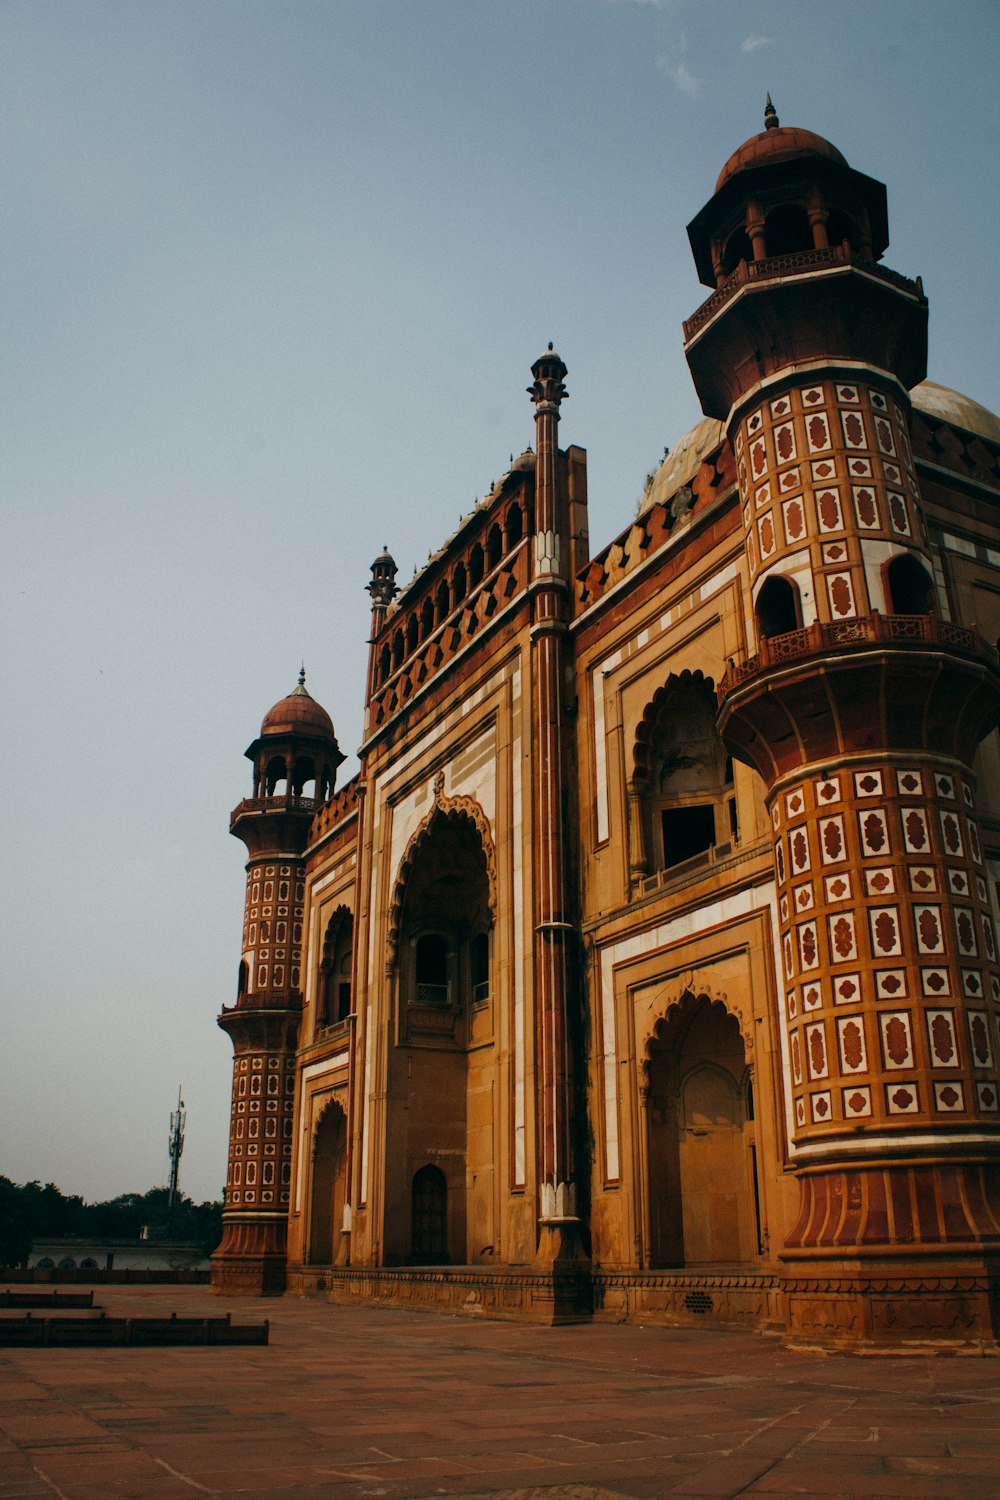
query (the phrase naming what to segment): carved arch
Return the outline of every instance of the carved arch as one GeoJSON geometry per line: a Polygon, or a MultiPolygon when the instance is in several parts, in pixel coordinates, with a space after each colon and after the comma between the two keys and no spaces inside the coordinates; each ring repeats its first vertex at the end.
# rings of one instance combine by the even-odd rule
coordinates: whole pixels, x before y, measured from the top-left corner
{"type": "Polygon", "coordinates": [[[315,1159],[319,1138],[320,1129],[329,1116],[336,1111],[343,1117],[346,1131],[347,1117],[345,1106],[335,1094],[331,1094],[316,1114],[313,1121],[311,1135],[311,1157],[315,1159]]]}
{"type": "Polygon", "coordinates": [[[641,792],[648,785],[651,768],[651,757],[656,721],[667,696],[679,688],[703,686],[714,698],[715,690],[714,680],[698,670],[685,670],[678,674],[672,673],[665,683],[657,688],[647,705],[636,729],[633,748],[632,784],[641,792]]]}
{"type": "Polygon", "coordinates": [[[665,1000],[655,1018],[647,1026],[641,1043],[642,1096],[647,1098],[650,1085],[649,1073],[653,1044],[663,1040],[669,1026],[685,1019],[690,1024],[701,1000],[708,1001],[713,1010],[717,1008],[735,1020],[738,1024],[748,1068],[752,1068],[754,1055],[754,1028],[752,1016],[741,1002],[735,1001],[725,992],[711,989],[699,983],[693,973],[677,992],[665,1000]]]}
{"type": "Polygon", "coordinates": [[[389,910],[389,929],[387,941],[386,973],[390,978],[396,973],[406,887],[415,860],[442,820],[464,820],[471,824],[480,841],[486,864],[490,925],[495,925],[497,910],[497,883],[495,846],[487,817],[482,807],[475,799],[465,796],[447,797],[444,792],[444,775],[439,771],[434,782],[434,805],[411,837],[403,854],[395,882],[389,910]]]}

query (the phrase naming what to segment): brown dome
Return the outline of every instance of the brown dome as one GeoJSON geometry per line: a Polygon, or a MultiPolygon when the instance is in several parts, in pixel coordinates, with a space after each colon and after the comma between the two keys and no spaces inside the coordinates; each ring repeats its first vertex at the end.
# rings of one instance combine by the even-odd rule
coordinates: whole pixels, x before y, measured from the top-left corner
{"type": "Polygon", "coordinates": [[[847,163],[841,152],[823,137],[803,128],[779,126],[767,129],[747,141],[734,152],[724,166],[716,184],[716,193],[732,178],[742,171],[798,158],[820,156],[846,167],[847,163]]]}
{"type": "Polygon", "coordinates": [[[328,713],[305,689],[305,674],[304,669],[300,674],[298,684],[292,693],[275,704],[264,717],[261,727],[261,736],[307,731],[319,732],[330,738],[335,739],[333,723],[328,713]]]}

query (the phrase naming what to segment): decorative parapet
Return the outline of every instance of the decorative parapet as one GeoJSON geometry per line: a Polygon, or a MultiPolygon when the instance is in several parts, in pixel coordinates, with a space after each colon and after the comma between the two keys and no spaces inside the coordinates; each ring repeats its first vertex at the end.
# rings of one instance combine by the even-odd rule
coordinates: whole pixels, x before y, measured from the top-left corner
{"type": "Polygon", "coordinates": [[[997,652],[974,630],[939,619],[936,615],[884,615],[876,612],[871,615],[828,623],[817,622],[807,627],[765,639],[756,655],[737,663],[732,659],[718,689],[720,704],[731,693],[764,672],[812,657],[847,650],[864,650],[873,646],[941,648],[981,660],[996,669],[998,662],[997,652]]]}
{"type": "MultiPolygon", "coordinates": [[[[513,550],[469,591],[424,638],[403,649],[399,665],[380,666],[370,704],[369,729],[374,732],[405,704],[423,684],[461,651],[516,595],[525,591],[529,582],[528,541],[523,536],[513,550]]],[[[386,644],[384,651],[392,649],[386,644]]]]}
{"type": "Polygon", "coordinates": [[[923,300],[923,289],[920,277],[913,281],[886,267],[863,259],[842,245],[823,248],[815,248],[753,261],[742,261],[717,290],[683,324],[684,341],[688,344],[744,286],[811,272],[852,266],[919,300],[923,300]]]}
{"type": "Polygon", "coordinates": [[[576,610],[580,611],[594,604],[609,590],[642,565],[700,512],[736,486],[736,472],[732,452],[725,440],[700,466],[693,478],[664,503],[657,502],[645,509],[627,529],[578,573],[574,583],[576,610]]]}
{"type": "Polygon", "coordinates": [[[339,824],[345,822],[356,813],[359,800],[359,779],[355,777],[348,782],[325,803],[318,807],[311,831],[313,841],[328,833],[339,824]]]}

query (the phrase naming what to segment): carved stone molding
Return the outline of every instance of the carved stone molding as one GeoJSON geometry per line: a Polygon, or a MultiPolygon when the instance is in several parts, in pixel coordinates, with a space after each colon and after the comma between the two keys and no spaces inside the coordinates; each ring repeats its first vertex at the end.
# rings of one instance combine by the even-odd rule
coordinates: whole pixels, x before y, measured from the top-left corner
{"type": "Polygon", "coordinates": [[[647,1100],[650,1086],[649,1070],[654,1042],[661,1040],[674,1012],[687,1011],[692,1014],[700,1001],[707,1000],[711,1006],[720,1008],[737,1022],[743,1042],[747,1064],[752,1065],[754,1048],[754,1031],[752,1020],[741,1003],[732,999],[726,992],[713,989],[699,981],[693,972],[686,979],[679,990],[657,1005],[657,1015],[647,1027],[639,1049],[641,1061],[641,1075],[640,1092],[647,1100]]]}

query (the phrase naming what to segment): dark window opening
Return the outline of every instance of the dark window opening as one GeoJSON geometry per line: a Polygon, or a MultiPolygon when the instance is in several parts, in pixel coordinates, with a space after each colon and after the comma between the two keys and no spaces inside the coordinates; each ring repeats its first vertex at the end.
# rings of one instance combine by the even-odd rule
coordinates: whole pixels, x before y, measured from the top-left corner
{"type": "Polygon", "coordinates": [[[445,938],[437,934],[426,934],[417,939],[415,959],[416,1002],[420,1004],[441,1005],[448,1003],[448,947],[445,938]]]}
{"type": "Polygon", "coordinates": [[[489,998],[489,939],[487,933],[480,933],[473,940],[471,956],[473,995],[473,1003],[480,1004],[487,1002],[489,998]]]}
{"type": "Polygon", "coordinates": [[[712,804],[691,805],[664,810],[662,814],[662,825],[665,868],[670,868],[712,848],[716,842],[714,808],[712,804]]]}
{"type": "Polygon", "coordinates": [[[841,210],[832,210],[829,215],[827,222],[827,238],[830,246],[839,246],[846,240],[853,250],[858,248],[858,239],[856,226],[851,218],[841,210]]]}
{"type": "Polygon", "coordinates": [[[501,560],[503,549],[502,535],[498,525],[494,525],[490,530],[487,541],[487,556],[488,566],[490,570],[496,567],[501,560]]]}
{"type": "Polygon", "coordinates": [[[239,965],[238,974],[238,981],[237,996],[239,997],[246,993],[248,979],[248,967],[246,962],[241,960],[239,965]]]}
{"type": "Polygon", "coordinates": [[[760,637],[765,639],[789,633],[799,628],[798,591],[790,581],[780,576],[773,576],[765,582],[757,597],[756,612],[760,637]]]}
{"type": "Polygon", "coordinates": [[[469,559],[469,570],[470,584],[475,587],[484,576],[484,556],[482,547],[477,543],[472,549],[469,559]]]}
{"type": "Polygon", "coordinates": [[[464,565],[460,563],[457,566],[453,575],[452,588],[452,607],[455,608],[465,598],[467,591],[466,571],[464,565]]]}
{"type": "Polygon", "coordinates": [[[521,507],[515,502],[507,512],[506,523],[506,541],[508,550],[512,549],[521,539],[523,532],[523,523],[521,507]]]}
{"type": "Polygon", "coordinates": [[[730,275],[742,261],[751,262],[754,258],[752,244],[744,228],[740,227],[730,238],[726,245],[722,260],[722,269],[724,276],[730,275]]]}
{"type": "Polygon", "coordinates": [[[787,204],[774,209],[767,217],[765,225],[765,236],[767,252],[769,257],[791,254],[813,248],[813,236],[806,211],[801,205],[787,204]]]}
{"type": "Polygon", "coordinates": [[[890,611],[896,614],[927,614],[934,610],[934,588],[932,579],[926,568],[911,554],[903,554],[891,560],[886,569],[886,589],[890,611]]]}

